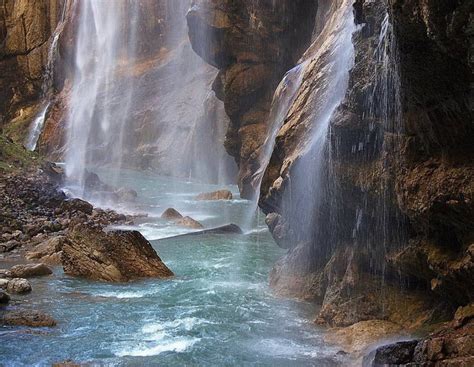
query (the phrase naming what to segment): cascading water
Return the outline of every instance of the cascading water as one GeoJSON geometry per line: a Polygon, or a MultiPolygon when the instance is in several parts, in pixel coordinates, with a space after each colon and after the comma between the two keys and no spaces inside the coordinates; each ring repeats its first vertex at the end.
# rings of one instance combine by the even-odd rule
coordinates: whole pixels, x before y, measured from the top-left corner
{"type": "Polygon", "coordinates": [[[68,118],[66,165],[66,171],[70,184],[79,188],[78,195],[84,195],[86,172],[87,165],[103,162],[111,164],[117,168],[121,168],[125,121],[128,117],[130,105],[133,94],[133,84],[131,80],[117,78],[120,66],[134,60],[136,40],[137,2],[132,2],[129,9],[123,3],[112,6],[107,2],[103,1],[84,0],[76,3],[78,18],[77,38],[75,52],[75,74],[68,118]],[[98,152],[93,149],[98,147],[102,148],[98,152]]]}
{"type": "Polygon", "coordinates": [[[75,71],[67,130],[68,136],[66,160],[66,170],[70,185],[77,195],[84,196],[87,190],[88,170],[103,167],[111,167],[117,173],[111,184],[116,187],[121,184],[119,174],[121,167],[150,170],[158,174],[217,183],[229,183],[228,167],[232,164],[222,145],[226,122],[222,104],[209,91],[217,71],[203,62],[191,49],[186,32],[186,11],[190,4],[189,0],[165,1],[155,4],[124,1],[113,7],[103,1],[86,1],[77,3],[78,24],[75,54],[75,71]],[[157,11],[161,18],[150,25],[148,11],[157,11]]]}
{"type": "Polygon", "coordinates": [[[61,10],[61,14],[56,27],[52,35],[52,41],[48,53],[48,57],[43,81],[41,97],[43,103],[39,113],[37,115],[32,122],[25,146],[28,150],[33,151],[36,149],[37,143],[42,131],[47,113],[51,103],[53,92],[54,65],[56,57],[58,42],[60,36],[64,28],[65,22],[65,16],[67,8],[67,3],[64,3],[61,10]]]}

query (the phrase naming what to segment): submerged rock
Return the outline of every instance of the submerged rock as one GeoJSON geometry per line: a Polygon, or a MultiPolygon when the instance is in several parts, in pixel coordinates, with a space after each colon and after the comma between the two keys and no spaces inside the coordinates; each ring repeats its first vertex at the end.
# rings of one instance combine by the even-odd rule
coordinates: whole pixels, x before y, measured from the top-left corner
{"type": "Polygon", "coordinates": [[[166,238],[167,239],[183,237],[188,236],[207,235],[208,234],[243,234],[243,232],[240,227],[234,224],[228,224],[218,227],[209,229],[205,229],[203,230],[190,233],[187,233],[179,235],[166,238]]]}
{"type": "Polygon", "coordinates": [[[41,327],[51,327],[56,326],[57,322],[49,315],[38,311],[30,310],[24,310],[20,311],[15,311],[7,312],[0,317],[0,324],[11,326],[18,326],[41,327]]]}
{"type": "Polygon", "coordinates": [[[172,208],[169,208],[165,210],[161,216],[162,219],[171,220],[179,219],[183,218],[182,214],[179,213],[176,209],[172,208]]]}
{"type": "Polygon", "coordinates": [[[13,266],[10,270],[10,277],[15,278],[28,278],[33,277],[44,276],[52,274],[52,270],[46,265],[41,263],[39,264],[33,264],[19,265],[13,266]]]}
{"type": "Polygon", "coordinates": [[[9,280],[7,286],[7,291],[10,293],[22,294],[31,292],[33,290],[32,289],[31,285],[27,279],[19,278],[16,278],[9,280]]]}
{"type": "Polygon", "coordinates": [[[137,231],[113,230],[107,231],[99,227],[92,227],[80,225],[73,228],[62,247],[62,262],[65,273],[69,275],[83,277],[94,280],[116,282],[124,282],[147,277],[157,277],[161,278],[173,276],[173,272],[167,268],[148,241],[137,231]]]}
{"type": "Polygon", "coordinates": [[[219,190],[217,191],[208,193],[204,193],[200,194],[196,197],[196,200],[203,200],[201,201],[208,200],[230,200],[234,199],[232,193],[228,190],[219,190]]]}

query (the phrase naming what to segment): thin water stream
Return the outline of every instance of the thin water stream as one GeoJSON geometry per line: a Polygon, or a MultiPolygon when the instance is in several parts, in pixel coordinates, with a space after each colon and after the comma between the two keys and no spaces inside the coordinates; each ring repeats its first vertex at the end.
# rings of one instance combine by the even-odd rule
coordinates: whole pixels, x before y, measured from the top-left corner
{"type": "MultiPolygon", "coordinates": [[[[283,252],[274,243],[264,223],[260,221],[255,223],[253,230],[243,235],[214,235],[183,237],[172,239],[154,240],[186,231],[158,218],[164,208],[172,204],[185,214],[194,216],[207,227],[228,222],[240,222],[250,203],[244,200],[198,202],[193,199],[198,192],[214,190],[215,186],[189,183],[128,171],[122,171],[123,182],[140,192],[136,210],[147,211],[149,217],[138,227],[152,243],[165,263],[173,270],[176,276],[168,280],[151,279],[125,284],[111,284],[94,282],[68,277],[58,267],[54,277],[32,279],[33,292],[20,302],[25,306],[46,311],[58,320],[58,327],[33,332],[23,329],[0,328],[0,356],[10,366],[46,365],[67,359],[101,365],[134,366],[210,366],[241,366],[248,365],[271,366],[338,366],[337,350],[324,344],[322,331],[311,322],[316,310],[311,304],[274,297],[268,287],[268,275],[272,265],[283,252]]],[[[100,172],[102,179],[107,180],[107,172],[100,172]]]]}

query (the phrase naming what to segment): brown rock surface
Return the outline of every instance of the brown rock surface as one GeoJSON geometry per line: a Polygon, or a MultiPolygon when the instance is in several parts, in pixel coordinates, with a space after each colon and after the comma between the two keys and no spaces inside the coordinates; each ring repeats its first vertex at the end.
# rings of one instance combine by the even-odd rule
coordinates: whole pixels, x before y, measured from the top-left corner
{"type": "Polygon", "coordinates": [[[10,270],[11,277],[16,278],[27,278],[43,276],[52,275],[52,270],[46,265],[41,263],[39,264],[35,264],[17,265],[13,266],[10,270]]]}
{"type": "Polygon", "coordinates": [[[188,216],[187,216],[180,219],[176,220],[176,224],[186,227],[194,229],[200,229],[204,228],[202,224],[192,218],[188,216]]]}
{"type": "Polygon", "coordinates": [[[208,193],[204,193],[200,194],[196,197],[196,200],[232,200],[233,196],[231,192],[228,190],[219,190],[217,191],[208,193]]]}
{"type": "Polygon", "coordinates": [[[173,275],[172,271],[166,267],[148,241],[138,231],[131,231],[113,230],[107,231],[99,227],[92,227],[80,225],[70,231],[68,239],[62,246],[62,262],[65,273],[69,275],[83,277],[94,280],[116,282],[125,282],[141,278],[152,277],[165,278],[173,275]]]}
{"type": "Polygon", "coordinates": [[[169,208],[165,210],[161,216],[162,219],[171,220],[177,220],[183,218],[183,217],[176,209],[172,208],[169,208]]]}
{"type": "Polygon", "coordinates": [[[56,321],[50,316],[41,312],[32,310],[23,310],[19,311],[9,311],[0,316],[0,323],[4,325],[11,326],[18,326],[41,327],[52,327],[57,325],[56,321]]]}

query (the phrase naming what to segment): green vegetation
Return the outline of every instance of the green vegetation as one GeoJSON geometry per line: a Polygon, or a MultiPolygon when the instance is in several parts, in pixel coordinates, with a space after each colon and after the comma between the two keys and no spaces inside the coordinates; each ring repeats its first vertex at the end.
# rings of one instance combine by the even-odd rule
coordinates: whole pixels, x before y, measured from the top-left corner
{"type": "Polygon", "coordinates": [[[13,142],[12,140],[4,135],[0,135],[0,172],[14,172],[20,169],[32,169],[37,167],[42,161],[41,157],[36,153],[27,151],[23,146],[13,142]]]}

